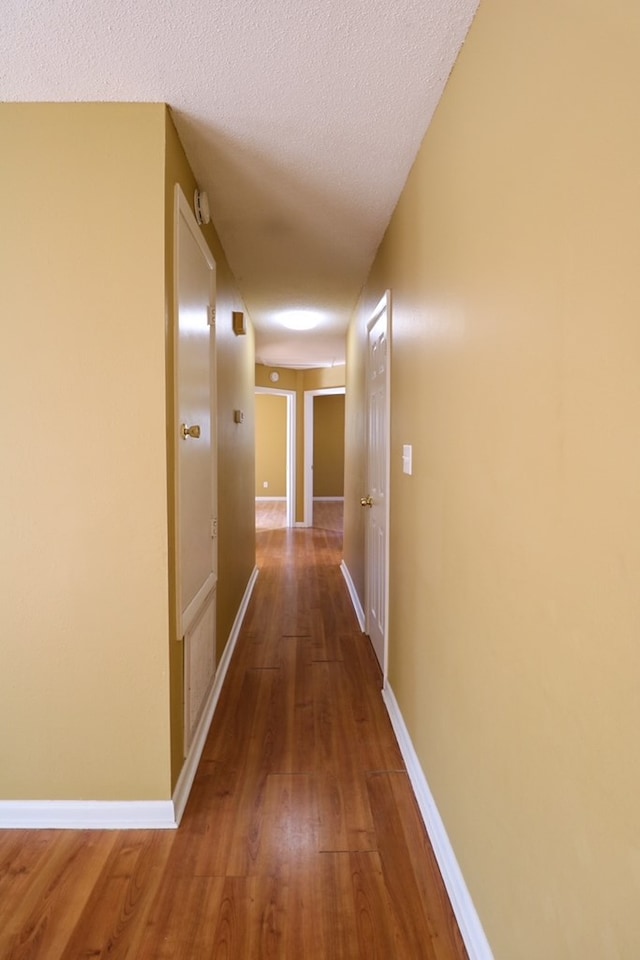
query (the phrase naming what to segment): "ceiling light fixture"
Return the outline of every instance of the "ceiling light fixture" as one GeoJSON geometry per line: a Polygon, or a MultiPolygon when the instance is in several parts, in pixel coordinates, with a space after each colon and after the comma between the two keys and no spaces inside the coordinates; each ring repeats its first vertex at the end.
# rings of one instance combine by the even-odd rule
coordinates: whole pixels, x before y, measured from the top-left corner
{"type": "Polygon", "coordinates": [[[298,309],[294,309],[281,312],[276,316],[279,323],[289,329],[299,331],[311,330],[320,324],[324,316],[318,311],[298,309]]]}

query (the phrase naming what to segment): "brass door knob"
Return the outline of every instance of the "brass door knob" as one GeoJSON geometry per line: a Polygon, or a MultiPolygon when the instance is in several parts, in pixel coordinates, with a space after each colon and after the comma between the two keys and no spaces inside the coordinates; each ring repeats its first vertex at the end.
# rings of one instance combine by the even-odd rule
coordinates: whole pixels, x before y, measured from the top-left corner
{"type": "Polygon", "coordinates": [[[365,506],[372,507],[373,503],[373,500],[371,496],[369,496],[361,498],[360,502],[362,506],[365,506]]]}
{"type": "Polygon", "coordinates": [[[200,438],[201,433],[201,429],[199,425],[187,426],[184,422],[181,426],[181,435],[183,439],[187,439],[189,437],[197,439],[200,438]]]}

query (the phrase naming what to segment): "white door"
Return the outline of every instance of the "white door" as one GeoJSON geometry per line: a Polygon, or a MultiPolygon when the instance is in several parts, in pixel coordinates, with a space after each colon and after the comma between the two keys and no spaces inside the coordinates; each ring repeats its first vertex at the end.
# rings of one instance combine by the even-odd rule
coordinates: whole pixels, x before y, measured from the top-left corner
{"type": "Polygon", "coordinates": [[[367,494],[362,500],[362,506],[366,510],[365,535],[366,565],[365,582],[366,627],[386,681],[387,669],[388,528],[389,494],[389,362],[388,339],[389,297],[388,292],[379,303],[368,325],[367,406],[367,494]]]}
{"type": "Polygon", "coordinates": [[[175,267],[177,315],[176,359],[177,543],[178,635],[184,642],[185,700],[185,749],[188,749],[212,684],[216,666],[215,643],[217,564],[216,472],[215,467],[214,346],[215,263],[182,191],[176,186],[176,252],[175,267]]]}

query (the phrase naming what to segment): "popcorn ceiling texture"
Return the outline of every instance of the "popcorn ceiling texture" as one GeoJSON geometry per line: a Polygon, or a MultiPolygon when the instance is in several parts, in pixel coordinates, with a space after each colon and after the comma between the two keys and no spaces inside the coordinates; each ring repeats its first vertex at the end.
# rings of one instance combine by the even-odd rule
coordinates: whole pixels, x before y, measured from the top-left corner
{"type": "Polygon", "coordinates": [[[135,0],[2,0],[0,19],[0,99],[7,101],[161,101],[171,105],[176,125],[201,188],[207,190],[215,223],[257,332],[257,357],[270,363],[329,363],[342,358],[345,326],[474,14],[478,0],[189,0],[135,0]],[[273,311],[297,305],[327,311],[331,319],[318,336],[277,333],[270,320],[273,311]]]}

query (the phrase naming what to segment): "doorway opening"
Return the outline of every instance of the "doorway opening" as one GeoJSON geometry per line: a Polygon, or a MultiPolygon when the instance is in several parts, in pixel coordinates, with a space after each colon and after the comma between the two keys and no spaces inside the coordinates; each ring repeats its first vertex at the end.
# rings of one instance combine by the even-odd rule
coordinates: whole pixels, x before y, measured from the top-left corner
{"type": "Polygon", "coordinates": [[[344,495],[344,422],[345,387],[334,387],[304,391],[304,435],[305,439],[304,462],[304,527],[317,526],[342,530],[344,495]]]}
{"type": "Polygon", "coordinates": [[[274,529],[280,527],[293,527],[295,523],[295,475],[296,395],[295,391],[256,387],[255,450],[256,462],[255,492],[257,529],[274,529]]]}

